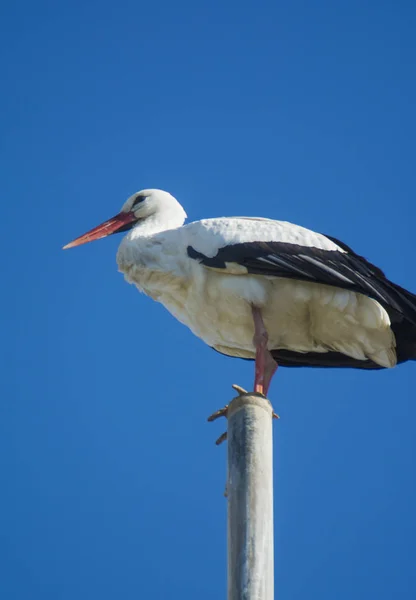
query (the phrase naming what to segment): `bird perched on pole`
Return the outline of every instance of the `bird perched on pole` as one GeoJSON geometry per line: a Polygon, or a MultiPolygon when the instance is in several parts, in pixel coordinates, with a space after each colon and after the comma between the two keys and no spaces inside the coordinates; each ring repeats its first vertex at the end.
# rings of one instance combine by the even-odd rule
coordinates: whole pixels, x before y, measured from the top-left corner
{"type": "Polygon", "coordinates": [[[388,280],[382,271],[336,239],[287,222],[255,217],[228,217],[207,219],[184,225],[187,214],[177,200],[167,192],[156,189],[146,189],[134,194],[127,200],[118,214],[65,246],[70,248],[120,232],[127,232],[118,249],[117,264],[127,281],[136,285],[138,289],[165,306],[175,317],[215,350],[229,356],[255,360],[254,391],[267,395],[270,382],[278,366],[351,367],[365,369],[389,368],[406,361],[416,359],[416,296],[388,280]]]}

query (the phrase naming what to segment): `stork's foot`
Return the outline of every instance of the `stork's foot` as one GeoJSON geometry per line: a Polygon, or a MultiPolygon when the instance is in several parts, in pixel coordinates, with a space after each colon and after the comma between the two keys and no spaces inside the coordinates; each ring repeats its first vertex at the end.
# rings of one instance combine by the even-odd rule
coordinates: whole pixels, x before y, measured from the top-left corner
{"type": "MultiPolygon", "coordinates": [[[[207,420],[210,422],[212,422],[222,417],[228,417],[228,410],[229,404],[220,409],[209,416],[207,420]]],[[[245,395],[249,393],[243,388],[236,384],[232,384],[232,388],[238,392],[239,396],[245,395]]],[[[216,445],[219,445],[224,442],[227,438],[227,432],[225,432],[215,441],[216,445]]],[[[280,417],[274,411],[271,416],[275,419],[279,419],[280,417]]],[[[263,396],[266,400],[266,396],[260,392],[256,391],[252,393],[263,396]]]]}
{"type": "Polygon", "coordinates": [[[267,397],[268,392],[271,381],[278,367],[277,362],[273,358],[270,352],[266,348],[265,355],[265,360],[263,377],[261,378],[261,382],[259,385],[257,382],[257,378],[256,376],[255,389],[256,391],[267,397]]]}

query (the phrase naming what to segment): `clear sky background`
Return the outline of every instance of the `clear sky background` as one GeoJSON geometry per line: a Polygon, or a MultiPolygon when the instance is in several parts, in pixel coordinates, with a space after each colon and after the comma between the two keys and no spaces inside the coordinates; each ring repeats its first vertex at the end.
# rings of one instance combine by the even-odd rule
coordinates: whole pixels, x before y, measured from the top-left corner
{"type": "MultiPolygon", "coordinates": [[[[5,3],[0,17],[2,67],[0,105],[2,288],[2,362],[0,414],[0,597],[5,600],[214,599],[226,596],[226,501],[223,497],[227,448],[213,445],[225,423],[207,424],[207,416],[232,398],[231,383],[252,386],[253,364],[218,356],[159,306],[124,282],[114,263],[119,236],[63,253],[62,245],[117,212],[127,197],[140,188],[157,187],[170,191],[184,204],[190,219],[227,215],[254,215],[286,220],[338,237],[385,270],[391,279],[415,292],[416,5],[409,1],[224,2],[46,1],[5,3]]],[[[416,597],[416,401],[415,394],[416,362],[377,372],[280,369],[269,395],[282,419],[274,425],[276,599],[412,599],[416,597]]]]}

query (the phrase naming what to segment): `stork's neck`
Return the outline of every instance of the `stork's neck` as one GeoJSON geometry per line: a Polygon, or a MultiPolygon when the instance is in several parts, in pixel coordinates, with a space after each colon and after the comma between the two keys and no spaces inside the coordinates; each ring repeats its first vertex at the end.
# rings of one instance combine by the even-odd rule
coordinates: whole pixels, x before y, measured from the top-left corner
{"type": "Polygon", "coordinates": [[[187,215],[182,207],[178,202],[172,206],[166,208],[162,211],[158,211],[139,221],[137,225],[125,236],[125,239],[132,241],[142,237],[150,237],[161,232],[177,228],[183,225],[187,215]]]}

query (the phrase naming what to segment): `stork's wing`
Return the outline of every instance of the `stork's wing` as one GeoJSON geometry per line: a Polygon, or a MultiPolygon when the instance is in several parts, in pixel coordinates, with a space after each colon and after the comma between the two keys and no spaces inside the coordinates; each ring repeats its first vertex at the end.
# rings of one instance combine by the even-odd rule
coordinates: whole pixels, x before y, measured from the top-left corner
{"type": "Polygon", "coordinates": [[[189,257],[202,263],[205,267],[219,269],[232,274],[241,274],[248,273],[274,277],[288,278],[333,286],[361,293],[376,300],[387,309],[392,309],[416,325],[416,296],[388,280],[382,271],[362,257],[356,254],[347,246],[335,239],[325,236],[337,245],[339,250],[327,250],[310,246],[270,241],[245,242],[228,245],[220,248],[215,256],[209,257],[189,246],[187,250],[189,257]]]}

